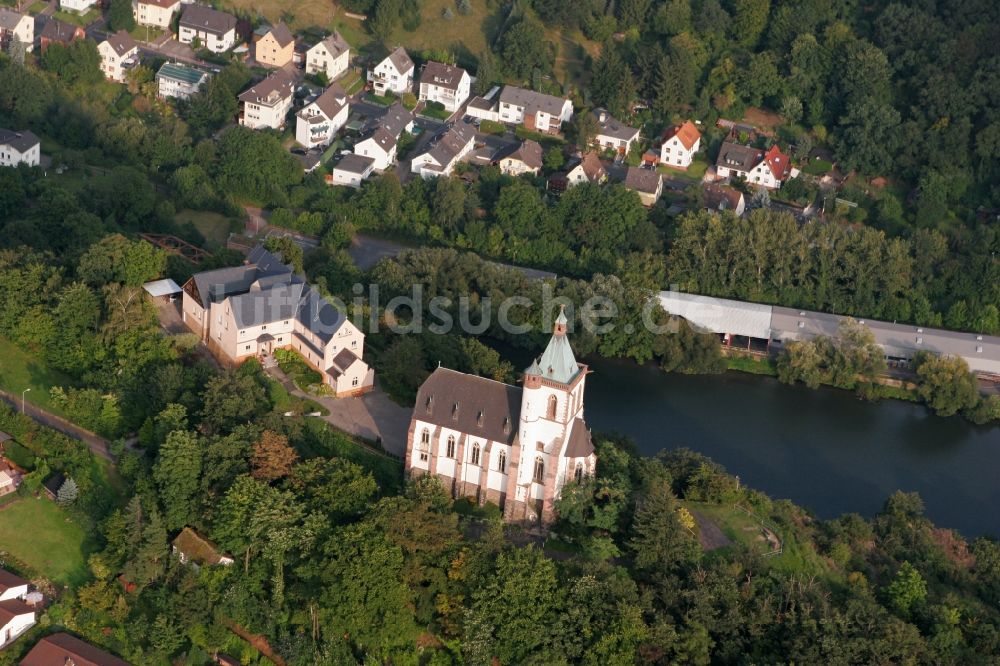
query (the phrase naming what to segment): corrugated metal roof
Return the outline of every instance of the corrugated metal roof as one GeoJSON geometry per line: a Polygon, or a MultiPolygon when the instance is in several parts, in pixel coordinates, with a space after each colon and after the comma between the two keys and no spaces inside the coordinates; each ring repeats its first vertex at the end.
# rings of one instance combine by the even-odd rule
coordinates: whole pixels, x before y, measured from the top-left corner
{"type": "Polygon", "coordinates": [[[664,291],[659,294],[660,304],[668,313],[682,317],[696,327],[716,333],[725,333],[765,339],[769,338],[771,329],[772,306],[671,291],[664,291]]]}

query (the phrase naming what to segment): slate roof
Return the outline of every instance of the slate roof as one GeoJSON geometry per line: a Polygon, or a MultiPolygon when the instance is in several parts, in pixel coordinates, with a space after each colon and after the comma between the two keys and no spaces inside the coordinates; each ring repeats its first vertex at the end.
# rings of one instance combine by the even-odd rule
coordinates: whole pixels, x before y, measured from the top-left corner
{"type": "Polygon", "coordinates": [[[280,21],[277,25],[271,27],[268,32],[282,48],[286,46],[294,41],[294,37],[286,24],[280,21]]]}
{"type": "Polygon", "coordinates": [[[504,159],[515,159],[520,161],[531,168],[541,168],[543,159],[543,152],[540,144],[533,140],[528,139],[519,144],[514,144],[501,151],[496,158],[498,161],[504,159]]]}
{"type": "Polygon", "coordinates": [[[349,367],[359,358],[350,349],[344,348],[332,359],[331,366],[327,369],[327,373],[336,379],[350,368],[349,367]]]}
{"type": "Polygon", "coordinates": [[[329,341],[347,320],[346,316],[332,305],[319,292],[312,288],[306,288],[298,308],[297,319],[308,329],[321,339],[324,344],[329,341]]]}
{"type": "Polygon", "coordinates": [[[123,56],[134,49],[138,49],[138,44],[130,34],[124,30],[120,30],[114,34],[107,37],[107,42],[119,57],[123,56]]]}
{"type": "Polygon", "coordinates": [[[481,110],[488,111],[495,109],[495,102],[488,100],[481,96],[474,96],[468,103],[468,108],[481,110]]]}
{"type": "Polygon", "coordinates": [[[25,15],[7,8],[0,8],[0,29],[10,30],[14,30],[25,16],[25,15]]]}
{"type": "Polygon", "coordinates": [[[55,41],[68,44],[80,34],[76,31],[82,30],[76,26],[68,24],[53,18],[49,18],[42,30],[39,37],[51,41],[55,41]]]}
{"type": "Polygon", "coordinates": [[[393,66],[400,74],[404,74],[415,66],[404,47],[398,47],[388,55],[386,59],[390,61],[393,66]]]}
{"type": "Polygon", "coordinates": [[[379,125],[398,138],[403,131],[414,121],[414,115],[399,102],[395,102],[378,121],[379,125]]]}
{"type": "Polygon", "coordinates": [[[716,165],[743,172],[750,172],[763,158],[763,152],[756,148],[728,142],[723,142],[718,156],[716,161],[716,165]]]}
{"type": "Polygon", "coordinates": [[[592,442],[591,435],[583,418],[578,417],[573,421],[564,457],[575,458],[579,458],[588,457],[593,454],[595,450],[592,442]]]}
{"type": "Polygon", "coordinates": [[[593,111],[593,114],[598,123],[599,128],[597,134],[627,141],[636,139],[639,134],[639,130],[635,128],[628,126],[614,118],[606,109],[598,108],[593,111]]]}
{"type": "Polygon", "coordinates": [[[28,130],[21,131],[19,132],[0,128],[0,145],[8,145],[22,153],[30,149],[39,143],[38,137],[28,130]]]}
{"type": "Polygon", "coordinates": [[[179,26],[220,36],[224,35],[235,28],[237,20],[234,16],[202,5],[192,4],[185,9],[180,20],[179,26]]]}
{"type": "Polygon", "coordinates": [[[666,131],[663,138],[666,141],[676,136],[681,143],[687,150],[691,150],[695,144],[700,139],[701,135],[696,126],[690,121],[686,121],[682,124],[673,126],[666,131]]]}
{"type": "Polygon", "coordinates": [[[418,392],[413,414],[415,419],[511,445],[517,435],[521,401],[521,388],[474,375],[463,373],[439,366],[423,383],[418,392]]]}
{"type": "Polygon", "coordinates": [[[63,666],[71,663],[77,666],[132,666],[127,662],[66,633],[56,633],[41,639],[20,663],[20,666],[63,666]]]}
{"type": "Polygon", "coordinates": [[[374,162],[373,158],[355,154],[350,154],[343,157],[338,164],[335,165],[334,169],[346,172],[360,175],[364,175],[374,162]]]}
{"type": "Polygon", "coordinates": [[[433,85],[455,91],[466,72],[465,70],[456,66],[441,63],[433,61],[429,61],[425,65],[421,74],[420,83],[433,85]]]}
{"type": "Polygon", "coordinates": [[[357,150],[357,145],[365,141],[370,140],[374,141],[385,153],[389,153],[397,143],[397,135],[392,134],[389,130],[381,126],[379,126],[364,135],[355,147],[357,150]]]}
{"type": "Polygon", "coordinates": [[[0,594],[12,588],[28,584],[28,581],[4,569],[0,568],[0,594]]]}
{"type": "Polygon", "coordinates": [[[743,197],[742,193],[731,187],[710,184],[703,187],[705,198],[705,208],[712,210],[735,210],[738,206],[740,201],[743,197]]]}
{"type": "Polygon", "coordinates": [[[325,46],[329,54],[335,58],[345,52],[349,51],[350,47],[346,40],[342,37],[338,31],[335,31],[320,42],[325,46]]]}
{"type": "Polygon", "coordinates": [[[28,605],[23,601],[19,599],[8,600],[0,601],[0,628],[4,627],[16,617],[31,613],[34,614],[34,608],[28,605]]]}
{"type": "Polygon", "coordinates": [[[452,162],[470,142],[474,140],[476,130],[474,126],[463,121],[459,121],[440,132],[423,154],[429,154],[439,165],[444,166],[452,162]]]}
{"type": "Polygon", "coordinates": [[[333,84],[326,89],[313,103],[320,109],[327,118],[333,118],[341,112],[347,104],[347,96],[339,84],[333,84]]]}
{"type": "Polygon", "coordinates": [[[658,172],[652,169],[647,169],[639,167],[629,167],[627,173],[624,183],[626,188],[640,192],[651,194],[655,194],[661,183],[661,177],[658,172]]]}
{"type": "Polygon", "coordinates": [[[272,106],[294,94],[295,78],[283,70],[278,70],[239,95],[239,101],[266,104],[272,106]]]}
{"type": "Polygon", "coordinates": [[[293,277],[295,281],[269,285],[264,288],[254,289],[246,293],[231,296],[229,300],[236,326],[241,329],[263,325],[271,322],[294,319],[304,292],[307,288],[301,280],[293,277]]]}
{"type": "Polygon", "coordinates": [[[540,110],[552,116],[561,116],[564,105],[566,101],[565,99],[513,86],[506,85],[500,93],[499,102],[509,104],[529,110],[540,110]]]}

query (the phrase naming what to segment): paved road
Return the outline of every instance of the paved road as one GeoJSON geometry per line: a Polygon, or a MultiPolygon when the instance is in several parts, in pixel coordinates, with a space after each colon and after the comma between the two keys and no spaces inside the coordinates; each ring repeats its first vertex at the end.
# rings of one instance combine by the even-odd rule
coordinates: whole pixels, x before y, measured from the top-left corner
{"type": "MultiPolygon", "coordinates": [[[[114,458],[109,451],[108,442],[94,433],[72,423],[61,417],[29,403],[25,403],[25,414],[41,425],[57,431],[69,437],[86,443],[93,453],[113,462],[114,458]]],[[[0,398],[12,406],[15,410],[20,411],[21,403],[20,396],[15,396],[0,389],[0,398]]]]}

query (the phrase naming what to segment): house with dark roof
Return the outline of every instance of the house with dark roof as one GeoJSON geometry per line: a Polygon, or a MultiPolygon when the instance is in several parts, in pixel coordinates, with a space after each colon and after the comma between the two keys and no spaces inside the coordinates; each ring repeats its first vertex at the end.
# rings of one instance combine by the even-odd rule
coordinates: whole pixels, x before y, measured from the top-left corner
{"type": "Polygon", "coordinates": [[[19,666],[132,666],[128,662],[64,632],[60,632],[42,638],[22,660],[19,666]]]}
{"type": "Polygon", "coordinates": [[[237,19],[230,14],[203,5],[191,4],[184,11],[179,22],[178,41],[184,44],[191,44],[197,39],[201,46],[215,53],[222,53],[234,47],[236,40],[236,29],[237,19]]]}
{"type": "Polygon", "coordinates": [[[139,63],[138,52],[138,44],[126,30],[119,30],[98,44],[98,51],[101,57],[101,69],[107,79],[119,83],[124,82],[126,73],[139,63]]]}
{"type": "Polygon", "coordinates": [[[414,63],[403,47],[398,47],[368,72],[368,79],[372,84],[374,91],[381,96],[391,92],[398,95],[411,91],[413,87],[414,73],[414,63]]]}
{"type": "Polygon", "coordinates": [[[553,334],[543,354],[524,371],[521,387],[438,367],[419,388],[408,431],[405,470],[412,476],[435,474],[455,498],[467,498],[480,504],[490,502],[499,505],[507,522],[548,523],[554,518],[554,505],[566,484],[594,474],[596,461],[593,443],[583,415],[587,366],[577,362],[567,336],[568,320],[562,311],[553,326],[553,334]]]}
{"type": "Polygon", "coordinates": [[[37,136],[28,130],[16,131],[0,128],[0,166],[11,167],[16,167],[22,164],[29,166],[38,166],[40,162],[40,142],[37,136]]]}
{"type": "Polygon", "coordinates": [[[585,183],[596,184],[603,184],[607,179],[607,173],[605,167],[596,153],[589,152],[570,162],[567,166],[567,187],[571,187],[577,185],[585,183]]]}
{"type": "Polygon", "coordinates": [[[174,14],[180,10],[181,0],[134,0],[133,5],[133,15],[137,25],[166,29],[170,28],[174,14]]]}
{"type": "Polygon", "coordinates": [[[742,216],[745,211],[745,198],[742,192],[726,185],[708,184],[703,187],[704,201],[704,208],[709,211],[717,213],[725,211],[731,211],[737,216],[742,216]]]}
{"type": "Polygon", "coordinates": [[[303,107],[296,115],[296,141],[308,149],[329,145],[338,131],[346,124],[349,114],[348,96],[338,84],[333,84],[312,102],[303,107]]]}
{"type": "Polygon", "coordinates": [[[0,601],[0,650],[4,649],[35,624],[35,609],[20,598],[0,601]]]}
{"type": "Polygon", "coordinates": [[[44,53],[51,44],[59,44],[63,46],[68,46],[74,41],[85,38],[85,32],[80,26],[72,25],[50,17],[46,22],[39,36],[41,53],[44,53]]]}
{"type": "Polygon", "coordinates": [[[516,176],[528,173],[537,175],[543,165],[543,152],[541,146],[535,140],[527,139],[519,144],[512,144],[498,153],[495,160],[503,174],[516,176]]]}
{"type": "Polygon", "coordinates": [[[662,193],[662,178],[657,170],[639,167],[629,167],[624,182],[626,188],[637,193],[644,206],[649,207],[655,205],[662,193]]]}
{"type": "Polygon", "coordinates": [[[26,580],[4,569],[0,568],[0,601],[14,600],[19,599],[24,600],[28,593],[29,581],[26,580]]]}
{"type": "Polygon", "coordinates": [[[471,152],[475,145],[475,126],[460,119],[459,121],[443,128],[425,149],[411,159],[411,172],[419,175],[423,178],[427,179],[450,175],[458,163],[471,152]]]}
{"type": "Polygon", "coordinates": [[[332,169],[327,182],[331,185],[337,185],[360,188],[363,181],[372,175],[374,168],[374,162],[372,158],[356,154],[345,155],[332,169]]]}
{"type": "Polygon", "coordinates": [[[412,132],[414,125],[413,115],[398,102],[387,110],[385,114],[368,125],[359,141],[355,143],[354,154],[372,159],[374,171],[380,173],[389,168],[396,160],[399,139],[403,131],[412,132]]]}
{"type": "Polygon", "coordinates": [[[605,108],[597,108],[592,113],[597,123],[597,131],[593,141],[601,148],[614,151],[619,154],[626,155],[631,151],[633,144],[639,140],[639,130],[624,124],[616,119],[605,108]]]}
{"type": "Polygon", "coordinates": [[[721,179],[733,177],[741,178],[749,184],[770,189],[778,189],[786,179],[794,176],[790,158],[781,152],[780,148],[775,144],[765,151],[751,146],[725,141],[721,147],[716,162],[716,176],[721,179]]]}
{"type": "Polygon", "coordinates": [[[287,25],[280,21],[278,24],[267,29],[261,37],[254,42],[254,59],[262,65],[279,68],[291,63],[293,58],[295,39],[287,25]]]}
{"type": "Polygon", "coordinates": [[[239,123],[252,129],[260,129],[264,128],[279,129],[283,127],[293,104],[296,80],[292,74],[283,70],[278,70],[240,94],[239,99],[242,106],[239,123]]]}
{"type": "Polygon", "coordinates": [[[197,273],[183,285],[182,320],[220,360],[234,364],[250,359],[270,356],[277,349],[295,350],[306,363],[320,374],[324,383],[338,396],[356,395],[371,390],[375,373],[364,363],[347,363],[341,353],[346,350],[359,360],[363,357],[364,335],[347,317],[314,288],[310,286],[277,256],[257,245],[250,253],[244,265],[197,273]]]}
{"type": "Polygon", "coordinates": [[[540,132],[554,134],[558,133],[562,123],[572,120],[574,110],[570,100],[509,85],[503,88],[498,99],[498,118],[502,122],[523,126],[527,129],[540,132]]]}
{"type": "Polygon", "coordinates": [[[23,14],[5,7],[0,7],[0,50],[6,53],[15,39],[22,43],[26,51],[30,53],[33,49],[35,30],[35,17],[28,14],[23,14]]]}
{"type": "Polygon", "coordinates": [[[350,62],[350,46],[338,31],[334,31],[333,33],[309,48],[306,53],[306,74],[313,74],[324,73],[328,81],[333,81],[341,76],[348,69],[350,62]]]}
{"type": "Polygon", "coordinates": [[[471,78],[467,71],[457,66],[432,61],[425,64],[420,76],[419,91],[419,100],[427,102],[438,102],[449,112],[456,112],[469,97],[471,92],[471,78]]]}

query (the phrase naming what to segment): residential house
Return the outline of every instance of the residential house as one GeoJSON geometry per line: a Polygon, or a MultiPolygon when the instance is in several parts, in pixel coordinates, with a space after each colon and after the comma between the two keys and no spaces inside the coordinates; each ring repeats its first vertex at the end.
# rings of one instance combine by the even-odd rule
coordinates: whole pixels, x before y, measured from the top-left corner
{"type": "Polygon", "coordinates": [[[64,632],[60,632],[43,637],[20,662],[20,666],[132,666],[128,662],[64,632]]]}
{"type": "Polygon", "coordinates": [[[411,162],[411,172],[418,174],[425,179],[450,175],[459,161],[471,152],[474,147],[476,131],[475,126],[460,119],[459,121],[443,129],[432,141],[423,152],[414,157],[411,162]]]}
{"type": "Polygon", "coordinates": [[[189,527],[184,527],[172,543],[172,552],[182,564],[190,563],[196,566],[206,565],[211,566],[217,565],[228,566],[234,563],[233,558],[220,552],[214,544],[189,527]]]}
{"type": "Polygon", "coordinates": [[[776,144],[766,151],[756,148],[726,141],[722,144],[716,163],[716,173],[719,178],[735,177],[744,179],[749,184],[770,189],[776,189],[792,175],[790,158],[781,152],[776,144]]]}
{"type": "Polygon", "coordinates": [[[15,476],[11,472],[13,471],[8,469],[0,458],[0,497],[15,492],[17,488],[15,476]]]}
{"type": "Polygon", "coordinates": [[[553,134],[558,133],[562,123],[570,121],[573,116],[573,106],[570,100],[508,85],[500,92],[498,114],[499,120],[506,123],[522,125],[529,130],[553,134]]]}
{"type": "Polygon", "coordinates": [[[229,363],[270,356],[277,349],[295,350],[306,363],[320,374],[324,385],[328,385],[339,398],[371,391],[375,373],[363,362],[364,334],[316,290],[309,285],[277,256],[258,246],[250,252],[245,265],[197,273],[185,283],[182,304],[182,318],[185,324],[202,339],[217,358],[229,363]]]}
{"type": "Polygon", "coordinates": [[[644,206],[649,207],[655,205],[662,193],[662,179],[657,170],[639,167],[629,167],[624,183],[625,188],[636,192],[644,206]]]}
{"type": "Polygon", "coordinates": [[[291,74],[280,69],[239,95],[239,99],[242,104],[242,109],[239,119],[240,124],[253,129],[269,128],[278,129],[284,126],[287,115],[293,104],[295,85],[295,77],[291,74]]]}
{"type": "Polygon", "coordinates": [[[232,15],[202,5],[192,4],[184,10],[179,23],[178,41],[184,44],[192,44],[196,39],[205,48],[216,53],[226,52],[234,46],[236,41],[236,27],[237,19],[232,15]]]}
{"type": "Polygon", "coordinates": [[[598,128],[593,141],[602,149],[612,150],[621,155],[626,155],[632,150],[633,144],[639,140],[639,130],[628,126],[617,120],[604,108],[598,108],[592,112],[598,128]]]}
{"type": "Polygon", "coordinates": [[[603,164],[596,153],[585,153],[579,160],[568,165],[566,178],[568,188],[582,183],[601,184],[607,181],[607,174],[603,164]]]}
{"type": "Polygon", "coordinates": [[[40,162],[40,141],[31,131],[25,130],[19,132],[0,128],[0,166],[15,167],[24,164],[30,167],[39,166],[40,162]]]}
{"type": "Polygon", "coordinates": [[[329,184],[360,188],[363,181],[373,173],[375,160],[373,158],[355,154],[350,154],[343,157],[332,169],[331,176],[328,180],[329,184]]]}
{"type": "Polygon", "coordinates": [[[456,66],[431,61],[426,63],[421,73],[419,88],[419,100],[429,102],[438,102],[449,112],[456,112],[469,97],[471,90],[471,77],[465,70],[456,66]]]}
{"type": "Polygon", "coordinates": [[[513,176],[517,176],[527,173],[537,175],[542,167],[543,153],[541,146],[536,141],[529,139],[519,144],[515,144],[501,151],[498,155],[496,160],[502,173],[513,176]]]}
{"type": "Polygon", "coordinates": [[[0,600],[0,650],[6,647],[35,624],[35,609],[20,599],[0,600]]]}
{"type": "Polygon", "coordinates": [[[25,50],[29,52],[33,50],[35,34],[35,17],[27,14],[22,14],[7,8],[0,8],[0,51],[7,53],[13,40],[16,39],[24,45],[25,50]]]}
{"type": "Polygon", "coordinates": [[[59,6],[61,10],[74,12],[80,14],[84,14],[97,4],[97,0],[59,0],[59,6]]]}
{"type": "Polygon", "coordinates": [[[174,14],[180,10],[181,0],[133,0],[133,15],[137,25],[152,27],[166,30],[170,29],[174,14]]]}
{"type": "Polygon", "coordinates": [[[293,58],[295,40],[289,28],[282,21],[275,26],[271,27],[254,43],[254,57],[258,63],[269,66],[279,68],[291,63],[293,58]]]}
{"type": "Polygon", "coordinates": [[[333,33],[308,49],[306,53],[306,74],[313,74],[324,73],[328,81],[334,81],[347,71],[350,63],[350,49],[349,45],[339,32],[335,31],[333,33]]]}
{"type": "Polygon", "coordinates": [[[25,599],[28,593],[29,585],[28,581],[4,569],[0,568],[0,601],[15,600],[19,599],[21,600],[25,599]]]}
{"type": "Polygon", "coordinates": [[[54,43],[64,46],[68,46],[74,41],[85,38],[85,33],[82,27],[71,25],[53,18],[49,18],[46,22],[40,34],[40,49],[43,54],[46,51],[49,45],[54,43]]]}
{"type": "Polygon", "coordinates": [[[745,211],[745,198],[742,192],[728,186],[712,184],[704,185],[703,191],[704,195],[704,208],[712,212],[732,211],[737,216],[742,216],[745,211]]]}
{"type": "Polygon", "coordinates": [[[347,121],[349,113],[349,105],[347,95],[339,85],[335,84],[329,87],[311,103],[302,108],[296,115],[296,139],[299,144],[307,148],[313,148],[329,145],[337,133],[347,121]]]}
{"type": "Polygon", "coordinates": [[[591,436],[584,418],[584,393],[588,367],[577,362],[567,337],[567,318],[560,312],[545,352],[525,370],[521,387],[438,367],[419,388],[408,432],[404,469],[412,476],[435,475],[452,496],[500,506],[505,521],[550,523],[554,517],[554,506],[566,484],[594,475],[597,460],[591,436]]]}
{"type": "Polygon", "coordinates": [[[687,169],[690,165],[695,154],[699,151],[701,134],[695,125],[689,120],[681,124],[673,126],[666,131],[663,136],[656,162],[678,169],[687,169]]]}
{"type": "Polygon", "coordinates": [[[368,127],[354,147],[355,154],[373,159],[373,169],[377,172],[381,172],[388,168],[396,161],[398,145],[398,140],[403,131],[413,131],[413,115],[398,102],[387,110],[387,112],[368,127]]]}
{"type": "Polygon", "coordinates": [[[98,51],[101,57],[101,69],[107,79],[121,83],[125,81],[126,72],[139,62],[138,55],[139,51],[137,43],[127,31],[120,30],[103,41],[98,45],[98,51]]]}
{"type": "Polygon", "coordinates": [[[158,85],[158,97],[167,98],[187,99],[201,88],[210,75],[206,72],[184,64],[167,62],[162,65],[155,77],[158,85]]]}
{"type": "Polygon", "coordinates": [[[381,96],[390,93],[399,95],[412,90],[414,75],[414,63],[403,47],[398,47],[368,73],[368,80],[372,83],[374,91],[381,96]]]}
{"type": "Polygon", "coordinates": [[[466,108],[466,116],[473,118],[480,121],[487,120],[494,122],[499,122],[499,116],[498,103],[494,100],[487,99],[481,96],[475,96],[469,102],[466,108]]]}

